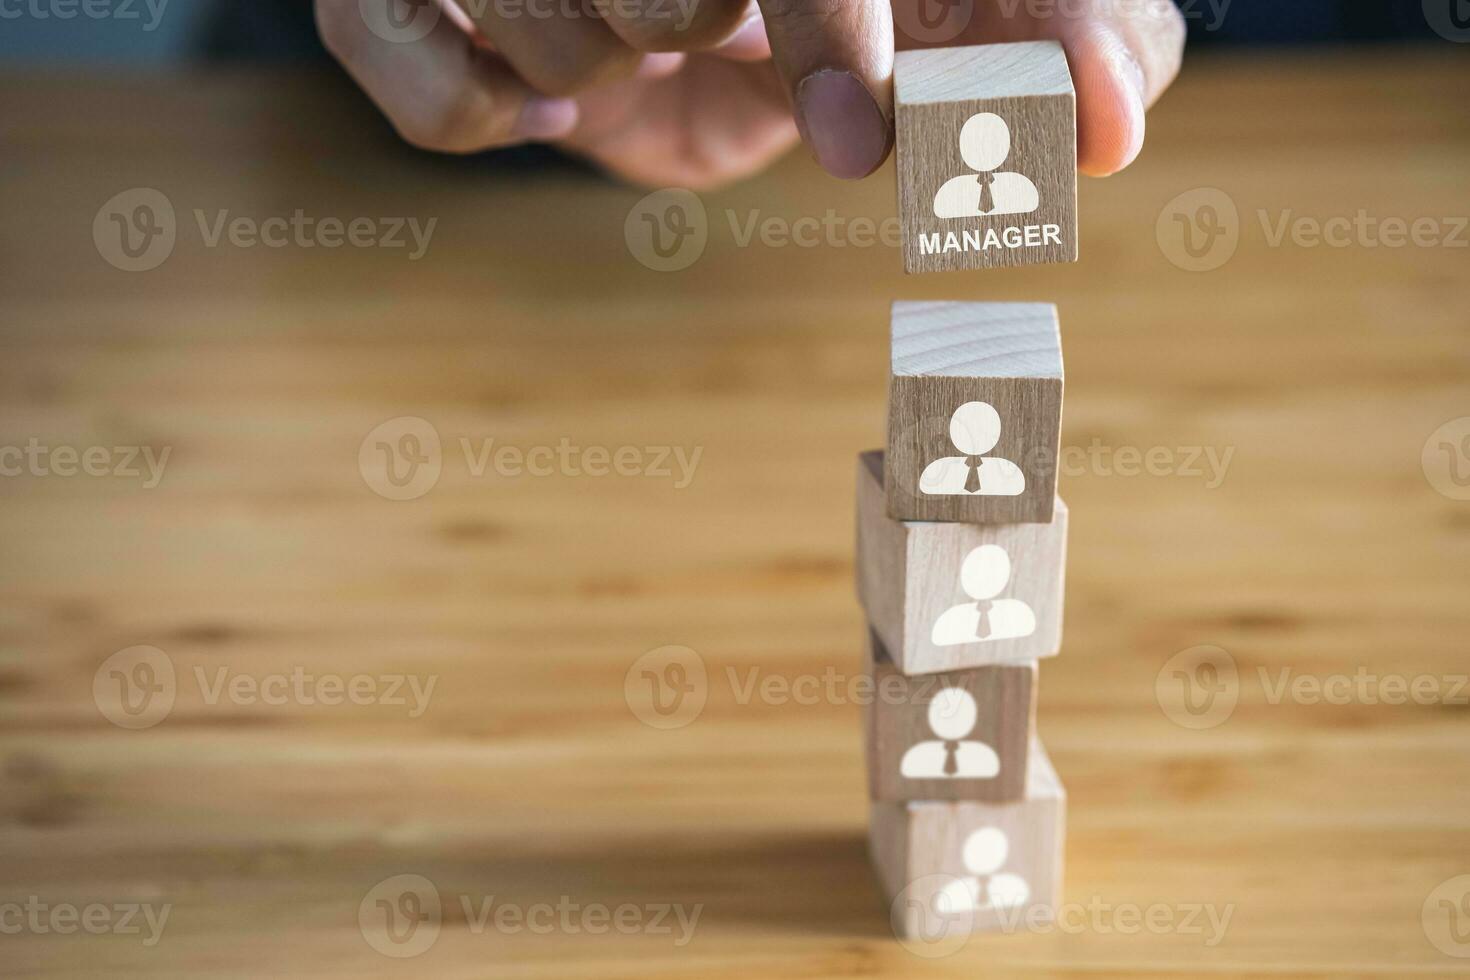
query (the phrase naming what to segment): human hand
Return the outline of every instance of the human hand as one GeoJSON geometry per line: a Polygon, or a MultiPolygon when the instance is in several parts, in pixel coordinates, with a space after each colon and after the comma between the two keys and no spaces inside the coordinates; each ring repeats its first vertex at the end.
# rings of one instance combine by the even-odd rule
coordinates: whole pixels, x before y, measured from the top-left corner
{"type": "MultiPolygon", "coordinates": [[[[644,183],[705,187],[755,172],[803,137],[819,163],[838,178],[866,177],[885,160],[892,140],[894,15],[888,0],[759,0],[645,0],[461,0],[420,0],[411,9],[401,0],[315,0],[322,40],[410,143],[444,152],[469,152],[526,141],[547,141],[578,152],[625,178],[644,183]]],[[[1054,38],[1064,43],[1078,90],[1078,168],[1089,174],[1110,174],[1131,162],[1142,146],[1145,110],[1171,82],[1182,58],[1183,22],[1170,0],[1060,0],[1045,5],[1018,0],[975,0],[979,8],[951,0],[946,16],[965,15],[941,43],[951,45],[1054,38]]],[[[892,0],[902,25],[928,0],[892,0]]],[[[900,30],[898,48],[927,46],[900,30]]]]}

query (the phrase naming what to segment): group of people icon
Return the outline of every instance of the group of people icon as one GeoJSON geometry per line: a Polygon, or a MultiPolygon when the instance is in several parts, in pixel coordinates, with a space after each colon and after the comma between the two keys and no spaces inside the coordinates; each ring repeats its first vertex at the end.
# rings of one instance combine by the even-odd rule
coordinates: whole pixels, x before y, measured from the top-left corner
{"type": "MultiPolygon", "coordinates": [[[[928,712],[928,725],[938,738],[917,743],[904,754],[899,769],[907,779],[990,779],[999,774],[1000,760],[992,746],[969,738],[978,722],[978,710],[973,696],[961,687],[945,687],[931,700],[928,712]]],[[[936,910],[945,915],[991,908],[1009,908],[1024,904],[1029,898],[1029,886],[1018,874],[1002,872],[1009,855],[1009,842],[1004,832],[994,826],[978,829],[967,837],[960,856],[969,875],[947,883],[938,896],[936,910]]]]}
{"type": "MultiPolygon", "coordinates": [[[[974,602],[955,605],[940,615],[930,633],[936,647],[1027,637],[1037,629],[1034,611],[1022,599],[998,598],[1010,583],[1011,559],[1004,547],[987,543],[970,550],[960,569],[961,588],[974,602]]],[[[1025,491],[1025,473],[1011,460],[986,455],[998,444],[1001,433],[1000,414],[988,403],[977,401],[960,405],[951,418],[948,434],[962,456],[941,458],[927,465],[920,478],[920,492],[932,495],[1019,495],[1025,491]]],[[[918,742],[903,754],[899,772],[908,779],[989,779],[998,776],[1001,762],[995,748],[971,737],[979,719],[975,698],[962,687],[943,687],[930,702],[926,719],[934,738],[918,742]]],[[[1009,856],[1009,841],[1003,830],[989,825],[967,835],[960,856],[968,875],[949,881],[936,897],[936,911],[946,915],[1019,907],[1029,901],[1030,889],[1023,876],[1003,871],[1009,856]]],[[[949,180],[934,199],[938,217],[1030,212],[1037,207],[1036,187],[1021,174],[984,173],[949,180]]],[[[967,164],[977,171],[994,171],[1009,155],[1009,130],[999,116],[983,113],[972,117],[961,131],[961,152],[967,164]]]]}
{"type": "MultiPolygon", "coordinates": [[[[1008,554],[1000,545],[988,544],[973,548],[961,567],[961,586],[974,602],[949,607],[935,622],[930,638],[935,645],[948,646],[1029,636],[1036,630],[1035,612],[1021,599],[997,598],[1009,582],[1011,568],[1008,554]]],[[[999,773],[999,759],[993,747],[969,738],[978,723],[978,708],[973,696],[962,687],[948,686],[939,690],[928,705],[927,721],[934,738],[916,743],[905,752],[900,763],[900,774],[909,779],[992,779],[999,773]]]]}
{"type": "MultiPolygon", "coordinates": [[[[907,779],[991,779],[1000,773],[1000,757],[992,746],[972,737],[979,720],[978,706],[970,692],[958,686],[942,687],[928,704],[927,721],[933,737],[912,745],[900,759],[900,774],[907,779]]],[[[1035,628],[1035,615],[1028,605],[1016,599],[994,599],[1008,584],[1011,563],[1005,549],[997,545],[981,545],[968,554],[961,571],[962,587],[977,603],[951,607],[935,623],[933,638],[937,645],[964,643],[1029,635],[1035,628]]],[[[937,897],[936,911],[948,914],[1022,906],[1029,898],[1029,888],[1023,877],[1002,871],[1010,848],[1006,836],[999,828],[985,827],[970,834],[963,847],[962,860],[970,875],[950,881],[937,897]]]]}

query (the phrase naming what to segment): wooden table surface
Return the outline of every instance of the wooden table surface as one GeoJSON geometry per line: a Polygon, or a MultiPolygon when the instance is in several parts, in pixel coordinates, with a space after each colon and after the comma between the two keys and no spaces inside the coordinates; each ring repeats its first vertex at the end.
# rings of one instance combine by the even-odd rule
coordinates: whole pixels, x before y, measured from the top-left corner
{"type": "Polygon", "coordinates": [[[112,476],[67,475],[64,457],[0,480],[0,974],[19,976],[273,976],[606,977],[1429,975],[1465,972],[1470,945],[1430,934],[1470,863],[1470,721],[1459,686],[1470,628],[1470,504],[1420,463],[1433,432],[1470,412],[1470,252],[1450,247],[1270,244],[1281,217],[1449,218],[1470,213],[1463,50],[1198,58],[1155,114],[1144,158],[1123,176],[1081,186],[1082,261],[1074,266],[905,278],[893,248],[740,244],[750,217],[884,220],[893,214],[892,170],[857,186],[824,181],[804,158],[704,198],[706,252],[683,272],[645,269],[625,244],[625,218],[644,192],[565,172],[518,178],[404,151],[336,78],[258,73],[146,78],[9,77],[0,96],[0,446],[170,450],[156,487],[109,454],[112,476]],[[925,959],[894,942],[867,863],[858,707],[841,684],[859,670],[863,624],[852,587],[854,457],[884,438],[888,304],[893,298],[1052,299],[1060,305],[1068,373],[1062,486],[1073,516],[1063,651],[1041,667],[1039,729],[1070,793],[1066,929],[977,937],[952,956],[925,959]],[[429,250],[207,244],[220,211],[257,220],[302,209],[309,217],[437,218],[429,250]],[[608,447],[700,450],[693,478],[474,470],[470,447],[608,447]],[[120,272],[93,243],[93,219],[110,196],[137,186],[159,189],[177,211],[175,250],[153,271],[120,272]],[[406,415],[426,419],[442,439],[439,483],[417,500],[389,501],[367,485],[358,450],[377,425],[406,415]],[[706,667],[704,711],[676,730],[644,725],[625,698],[625,675],[646,650],[691,647],[706,667]],[[92,683],[111,654],[156,646],[176,669],[172,709],[153,727],[129,731],[105,718],[92,683]],[[1181,192],[1218,187],[1239,208],[1239,251],[1214,272],[1185,272],[1160,213],[1181,192]],[[1161,668],[1195,645],[1221,646],[1239,669],[1234,713],[1209,729],[1174,724],[1161,668]],[[387,696],[360,705],[217,692],[220,677],[258,684],[295,673],[345,682],[356,675],[436,684],[421,714],[387,696]],[[380,954],[375,885],[404,873],[427,878],[443,905],[412,960],[380,954]],[[1344,705],[1273,693],[1283,677],[1353,685],[1344,705]],[[546,930],[477,921],[489,909],[571,909],[546,930]],[[1382,677],[1430,678],[1423,703],[1373,704],[1382,677]],[[1123,475],[1089,448],[1163,452],[1154,474],[1123,475]],[[584,931],[579,914],[623,906],[636,934],[584,931]],[[838,685],[809,704],[781,698],[781,687],[829,672],[838,685]],[[1223,937],[1184,920],[1195,906],[1231,916],[1223,937]],[[97,934],[59,932],[69,920],[97,902],[97,934]],[[1151,932],[1128,917],[1156,906],[1176,925],[1151,932]],[[1219,481],[1189,459],[1234,453],[1219,481]],[[658,906],[700,914],[689,938],[658,906]],[[162,935],[142,923],[168,908],[162,935]]]}

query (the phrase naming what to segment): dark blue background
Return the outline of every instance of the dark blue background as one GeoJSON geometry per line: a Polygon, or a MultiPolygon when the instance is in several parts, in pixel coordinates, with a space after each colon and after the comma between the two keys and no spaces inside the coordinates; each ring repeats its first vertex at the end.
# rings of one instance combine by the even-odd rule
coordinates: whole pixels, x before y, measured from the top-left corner
{"type": "MultiPolygon", "coordinates": [[[[0,63],[155,65],[211,59],[310,61],[324,57],[313,32],[310,0],[163,0],[167,5],[158,23],[146,31],[136,22],[39,19],[32,17],[0,20],[0,63]]],[[[1200,48],[1232,46],[1373,42],[1412,39],[1444,44],[1427,26],[1422,0],[1230,0],[1222,24],[1210,31],[1207,0],[1175,0],[1196,15],[1189,18],[1192,44],[1200,48]]],[[[1427,0],[1460,6],[1470,16],[1470,0],[1427,0]]]]}

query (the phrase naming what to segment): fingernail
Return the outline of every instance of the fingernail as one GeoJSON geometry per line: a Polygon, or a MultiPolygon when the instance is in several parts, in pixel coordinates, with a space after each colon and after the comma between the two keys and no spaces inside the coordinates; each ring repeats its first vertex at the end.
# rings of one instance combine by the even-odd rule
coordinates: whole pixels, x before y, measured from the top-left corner
{"type": "Polygon", "coordinates": [[[686,56],[680,52],[658,52],[648,54],[644,56],[635,73],[635,78],[647,80],[661,78],[672,74],[682,67],[686,56]]]}
{"type": "Polygon", "coordinates": [[[1136,99],[1128,114],[1131,124],[1128,128],[1121,160],[1125,167],[1138,157],[1142,150],[1145,130],[1148,100],[1148,87],[1146,77],[1139,62],[1130,50],[1124,48],[1125,69],[1123,73],[1134,91],[1136,99]]]}
{"type": "Polygon", "coordinates": [[[755,15],[746,20],[732,35],[713,49],[713,53],[731,60],[760,60],[769,57],[771,53],[764,21],[758,11],[755,15]]]}
{"type": "Polygon", "coordinates": [[[846,179],[856,179],[866,176],[879,166],[887,153],[889,138],[889,123],[871,94],[858,78],[846,71],[822,70],[807,76],[799,85],[797,91],[797,123],[803,137],[809,144],[819,164],[832,175],[846,179]]]}
{"type": "Polygon", "coordinates": [[[527,98],[513,127],[513,135],[524,140],[548,140],[567,136],[576,125],[578,112],[577,105],[573,99],[533,96],[527,98]]]}
{"type": "Polygon", "coordinates": [[[1123,56],[1127,67],[1125,73],[1132,84],[1142,103],[1147,104],[1148,87],[1146,77],[1139,61],[1132,51],[1125,47],[1123,56]]]}

